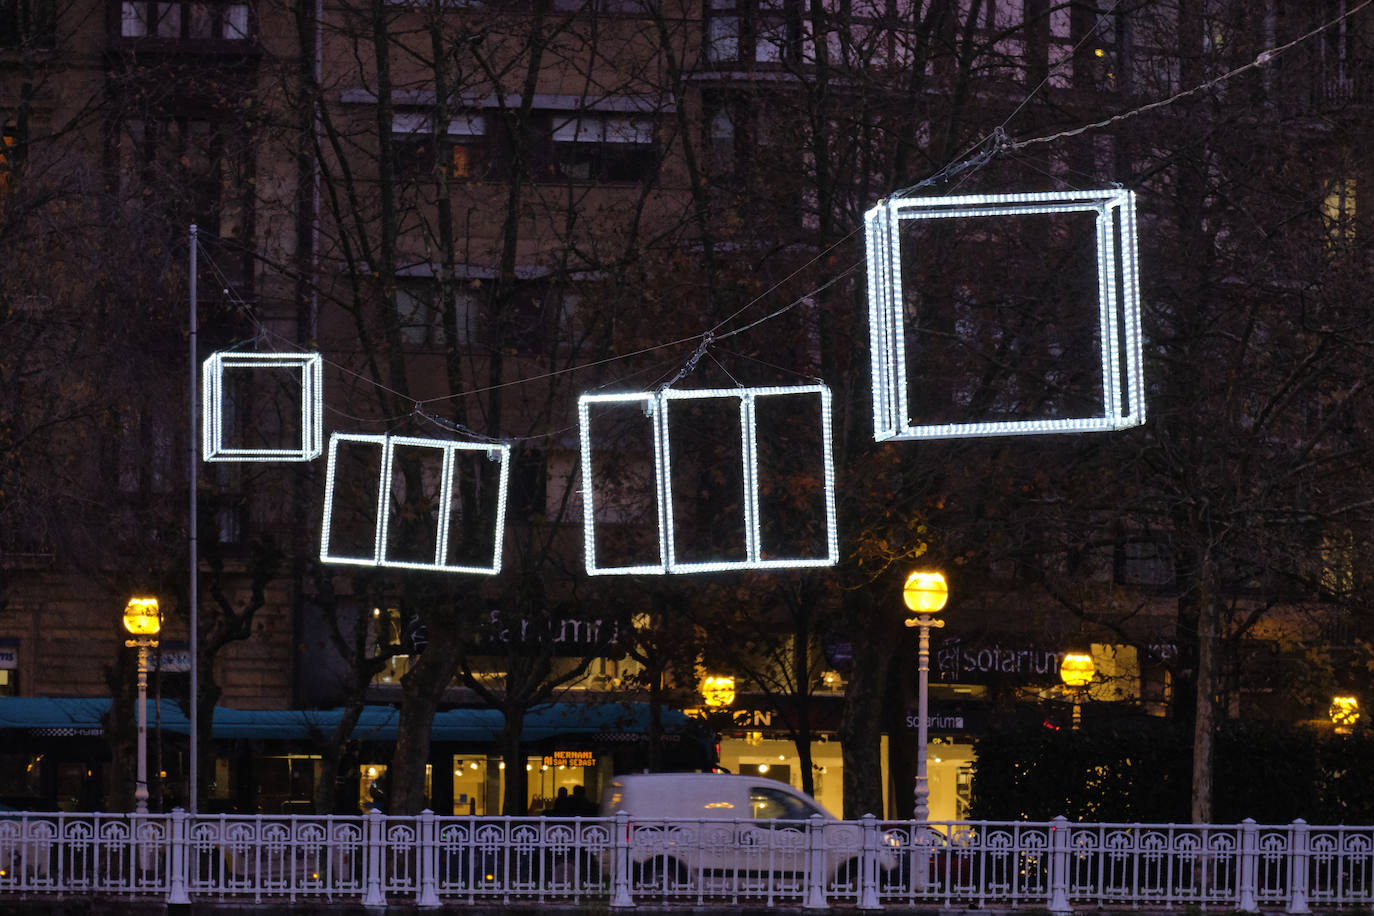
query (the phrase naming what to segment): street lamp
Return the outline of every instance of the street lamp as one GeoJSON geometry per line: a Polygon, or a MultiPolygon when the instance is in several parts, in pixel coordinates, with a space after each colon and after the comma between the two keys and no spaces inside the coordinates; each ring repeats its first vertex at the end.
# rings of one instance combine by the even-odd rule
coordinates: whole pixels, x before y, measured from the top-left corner
{"type": "Polygon", "coordinates": [[[735,701],[735,679],[731,676],[709,675],[702,678],[700,688],[704,703],[708,707],[716,708],[732,706],[735,701]]]}
{"type": "Polygon", "coordinates": [[[1334,726],[1337,734],[1350,734],[1361,715],[1357,697],[1350,695],[1334,696],[1328,711],[1328,715],[1334,726]]]}
{"type": "Polygon", "coordinates": [[[1094,679],[1095,667],[1092,655],[1086,652],[1072,651],[1065,654],[1060,666],[1060,677],[1065,686],[1073,691],[1072,730],[1078,730],[1081,723],[1081,691],[1094,679]]]}
{"type": "Polygon", "coordinates": [[[918,752],[914,794],[914,820],[922,822],[929,820],[929,787],[927,771],[928,736],[928,699],[929,635],[930,629],[944,627],[944,621],[934,616],[944,609],[948,596],[948,588],[944,576],[938,572],[917,571],[910,574],[903,587],[903,600],[907,607],[915,616],[905,621],[906,627],[919,627],[918,676],[918,752]]]}
{"type": "Polygon", "coordinates": [[[148,649],[157,647],[161,623],[158,600],[154,597],[134,597],[129,600],[123,613],[124,627],[133,638],[125,641],[126,647],[138,648],[138,698],[137,721],[138,737],[137,760],[137,780],[135,794],[135,807],[138,814],[146,814],[148,810],[147,763],[147,712],[146,707],[148,663],[148,649]]]}

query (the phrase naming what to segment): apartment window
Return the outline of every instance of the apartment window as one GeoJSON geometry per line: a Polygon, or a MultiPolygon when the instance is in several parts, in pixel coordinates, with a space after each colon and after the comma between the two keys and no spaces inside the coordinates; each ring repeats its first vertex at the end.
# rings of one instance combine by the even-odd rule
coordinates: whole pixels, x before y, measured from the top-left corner
{"type": "Polygon", "coordinates": [[[56,8],[53,0],[0,0],[0,48],[7,49],[27,48],[32,49],[52,49],[55,45],[56,8]]]}
{"type": "Polygon", "coordinates": [[[121,8],[120,35],[125,38],[151,38],[177,40],[239,42],[250,39],[252,20],[248,3],[162,2],[125,1],[121,8]]]}
{"type": "Polygon", "coordinates": [[[251,162],[247,139],[233,123],[196,118],[176,117],[124,122],[119,140],[122,174],[142,178],[142,200],[162,204],[169,209],[168,218],[177,224],[195,222],[203,231],[224,238],[237,238],[247,231],[249,218],[248,193],[251,162]],[[170,197],[162,193],[169,186],[187,189],[188,197],[170,197]]]}
{"type": "Polygon", "coordinates": [[[1126,538],[1117,545],[1115,560],[1115,577],[1117,584],[1147,588],[1166,588],[1172,586],[1175,580],[1173,561],[1166,545],[1146,536],[1126,538]]]}
{"type": "Polygon", "coordinates": [[[398,173],[406,180],[425,180],[435,176],[436,167],[443,166],[449,179],[472,180],[484,177],[490,160],[487,142],[487,117],[479,113],[467,113],[451,121],[443,137],[436,141],[428,118],[418,114],[404,113],[396,116],[393,129],[398,173]]]}
{"type": "Polygon", "coordinates": [[[1344,598],[1354,595],[1355,544],[1353,532],[1347,529],[1324,532],[1322,536],[1320,551],[1321,562],[1320,587],[1322,594],[1334,598],[1344,598]]]}
{"type": "Polygon", "coordinates": [[[1329,248],[1342,247],[1354,241],[1356,234],[1356,181],[1352,178],[1338,178],[1327,183],[1321,207],[1321,213],[1326,241],[1329,248]]]}
{"type": "Polygon", "coordinates": [[[808,5],[802,0],[710,0],[706,21],[705,54],[708,61],[717,64],[735,63],[745,61],[768,64],[792,64],[814,60],[814,42],[809,17],[803,15],[808,5]]]}
{"type": "Polygon", "coordinates": [[[626,182],[639,181],[651,174],[657,163],[653,120],[648,118],[586,113],[554,117],[551,139],[553,172],[559,177],[575,181],[595,181],[626,182]]]}
{"type": "Polygon", "coordinates": [[[707,139],[711,166],[718,174],[735,173],[743,174],[766,163],[777,165],[776,160],[758,157],[759,150],[768,146],[770,141],[767,119],[749,96],[735,93],[704,93],[703,100],[707,113],[707,139]]]}
{"type": "MultiPolygon", "coordinates": [[[[419,347],[441,347],[447,344],[444,317],[444,304],[438,283],[430,283],[402,286],[397,289],[396,304],[402,342],[408,345],[419,347]]],[[[452,302],[457,333],[456,344],[461,347],[466,346],[473,340],[480,303],[480,293],[465,285],[454,291],[452,302]]]]}
{"type": "Polygon", "coordinates": [[[553,7],[557,11],[568,12],[643,13],[653,12],[658,6],[658,0],[554,0],[553,7]]]}

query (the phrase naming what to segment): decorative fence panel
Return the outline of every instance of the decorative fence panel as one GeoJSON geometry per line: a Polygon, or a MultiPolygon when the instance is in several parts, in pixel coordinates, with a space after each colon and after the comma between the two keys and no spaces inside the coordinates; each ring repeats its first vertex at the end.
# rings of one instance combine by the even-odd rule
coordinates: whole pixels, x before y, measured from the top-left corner
{"type": "Polygon", "coordinates": [[[819,908],[837,905],[875,911],[889,906],[1022,907],[1066,915],[1076,908],[1282,910],[1289,914],[1374,908],[1374,827],[1289,825],[1168,825],[1049,822],[885,822],[869,817],[857,821],[673,820],[614,818],[498,818],[419,816],[193,816],[179,810],[169,814],[8,813],[0,817],[0,901],[22,897],[120,895],[185,903],[195,899],[267,903],[304,900],[382,906],[397,902],[429,907],[466,902],[603,902],[615,909],[631,909],[641,903],[699,905],[757,904],[819,908]]]}

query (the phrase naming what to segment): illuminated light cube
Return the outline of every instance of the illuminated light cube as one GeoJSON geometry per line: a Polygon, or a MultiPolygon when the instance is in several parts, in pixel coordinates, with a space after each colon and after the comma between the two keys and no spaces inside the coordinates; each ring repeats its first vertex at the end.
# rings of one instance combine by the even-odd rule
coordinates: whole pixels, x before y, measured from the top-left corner
{"type": "Polygon", "coordinates": [[[493,575],[500,572],[510,465],[510,448],[503,444],[459,442],[414,437],[335,433],[331,436],[328,453],[320,556],[321,562],[426,570],[442,572],[493,575]],[[392,497],[397,448],[408,448],[439,452],[440,461],[437,480],[430,481],[438,486],[433,511],[437,517],[432,559],[393,558],[389,538],[393,513],[392,497]],[[481,565],[450,562],[449,547],[459,452],[485,452],[488,459],[500,461],[494,516],[490,562],[481,565]],[[347,443],[366,445],[378,449],[377,476],[370,553],[340,554],[333,551],[336,485],[340,475],[339,446],[347,443]]]}
{"type": "Polygon", "coordinates": [[[585,557],[588,575],[663,574],[831,566],[838,562],[838,541],[831,425],[831,392],[824,384],[802,386],[687,390],[668,389],[652,393],[582,395],[579,401],[585,557]],[[738,400],[742,482],[743,558],[686,562],[679,558],[674,531],[673,457],[670,434],[670,405],[716,399],[738,400]],[[821,495],[824,505],[825,554],[814,556],[782,556],[765,549],[760,508],[761,496],[757,427],[759,402],[772,396],[814,395],[818,398],[821,495]],[[596,530],[596,483],[593,467],[591,411],[597,404],[639,405],[650,427],[654,470],[654,494],[658,525],[658,555],[654,562],[612,566],[599,564],[596,530]]]}
{"type": "Polygon", "coordinates": [[[323,442],[322,357],[317,353],[257,353],[217,352],[205,360],[202,367],[202,459],[207,462],[309,461],[321,455],[323,442]],[[300,442],[292,447],[258,448],[226,446],[224,442],[225,424],[225,376],[227,372],[256,371],[262,370],[291,370],[300,372],[300,442]]]}
{"type": "Polygon", "coordinates": [[[1135,202],[1133,191],[1115,190],[901,198],[886,200],[865,213],[874,435],[876,441],[1117,430],[1141,424],[1145,419],[1135,202]],[[963,423],[913,424],[909,407],[899,229],[903,220],[968,219],[1078,212],[1095,213],[1098,302],[1103,414],[1097,416],[963,423]]]}

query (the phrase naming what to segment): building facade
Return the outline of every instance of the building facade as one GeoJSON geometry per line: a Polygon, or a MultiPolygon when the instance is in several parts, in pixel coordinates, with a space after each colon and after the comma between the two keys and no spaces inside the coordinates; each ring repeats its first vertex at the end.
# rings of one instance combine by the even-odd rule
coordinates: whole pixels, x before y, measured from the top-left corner
{"type": "MultiPolygon", "coordinates": [[[[928,754],[936,818],[966,813],[979,734],[1027,722],[1065,728],[1069,715],[1198,715],[1192,695],[1212,684],[1219,715],[1311,720],[1321,695],[1367,689],[1361,560],[1368,551],[1366,394],[1355,365],[1369,336],[1359,190],[1368,185],[1369,17],[1345,4],[1146,3],[1124,10],[1077,3],[739,0],[281,4],[0,0],[0,240],[6,261],[0,491],[0,690],[22,697],[115,697],[115,719],[132,707],[132,663],[117,618],[129,594],[158,593],[167,616],[154,682],[167,698],[189,691],[188,539],[198,542],[201,700],[236,710],[399,707],[403,730],[448,709],[498,708],[514,721],[551,703],[629,701],[692,714],[720,734],[719,764],[789,780],[838,812],[862,803],[905,815],[916,754],[928,754]],[[875,444],[869,439],[862,213],[887,195],[1099,188],[1114,182],[1138,191],[1147,347],[1147,427],[1103,440],[875,444]],[[578,439],[582,394],[798,385],[818,379],[833,389],[842,551],[834,570],[734,570],[714,576],[586,576],[584,499],[605,555],[635,566],[662,549],[652,441],[633,409],[606,415],[589,450],[578,439]],[[198,462],[186,402],[200,403],[186,345],[194,324],[200,360],[217,351],[322,353],[325,437],[343,436],[334,462],[198,462]],[[927,562],[950,570],[956,598],[931,655],[932,748],[915,747],[914,633],[900,629],[899,573],[927,562]],[[1076,698],[1058,680],[1057,663],[1071,646],[1090,646],[1100,676],[1076,698]],[[384,465],[385,436],[472,444],[451,466],[419,446],[384,465]],[[453,566],[503,560],[492,576],[431,569],[439,530],[453,566]],[[734,676],[734,705],[706,705],[701,677],[734,676]],[[863,772],[845,745],[869,747],[881,773],[863,772]],[[321,561],[322,538],[341,554],[369,562],[321,561]],[[192,467],[199,522],[188,522],[192,467]],[[480,445],[509,448],[499,464],[480,445]]],[[[931,416],[1019,417],[1093,396],[1075,348],[1096,329],[1047,330],[1094,280],[1059,226],[920,239],[935,258],[906,250],[917,409],[931,416]]],[[[518,733],[392,760],[389,742],[324,767],[350,738],[276,749],[292,805],[325,798],[290,783],[349,780],[332,795],[363,800],[392,766],[398,808],[421,798],[472,813],[525,810],[578,783],[594,794],[613,767],[674,765],[661,725],[648,717],[632,758],[605,745],[521,747],[518,733]],[[527,784],[491,776],[525,762],[527,784]]],[[[672,428],[678,539],[698,561],[746,551],[738,476],[742,432],[732,404],[672,428]]],[[[764,482],[764,537],[810,556],[823,540],[812,427],[780,414],[759,441],[777,476],[764,482]]],[[[230,441],[266,448],[303,434],[292,376],[240,378],[221,405],[230,441]]],[[[228,803],[231,752],[205,752],[209,796],[228,803]]],[[[186,781],[183,745],[171,742],[168,783],[186,781]]],[[[107,796],[129,781],[117,746],[107,796]]]]}

